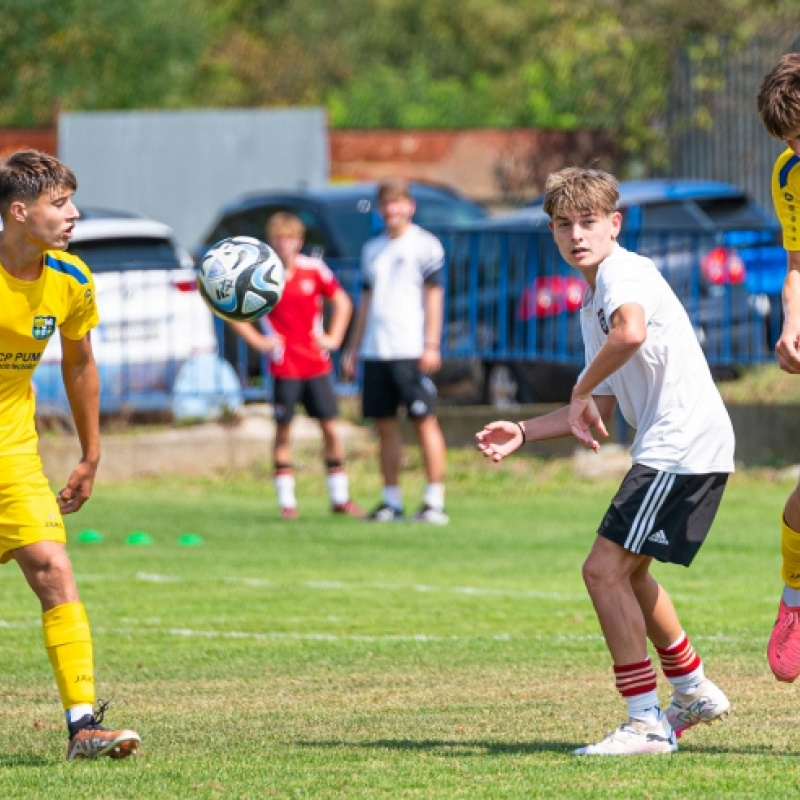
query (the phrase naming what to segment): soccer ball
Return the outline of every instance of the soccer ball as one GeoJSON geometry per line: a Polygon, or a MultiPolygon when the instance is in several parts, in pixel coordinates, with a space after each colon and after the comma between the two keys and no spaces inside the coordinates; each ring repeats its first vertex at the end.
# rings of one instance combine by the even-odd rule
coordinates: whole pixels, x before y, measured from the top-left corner
{"type": "Polygon", "coordinates": [[[252,321],[270,312],[280,300],[285,286],[285,273],[283,264],[277,254],[265,243],[255,238],[244,236],[236,236],[218,241],[205,255],[197,268],[198,283],[201,295],[213,313],[228,321],[252,321]]]}

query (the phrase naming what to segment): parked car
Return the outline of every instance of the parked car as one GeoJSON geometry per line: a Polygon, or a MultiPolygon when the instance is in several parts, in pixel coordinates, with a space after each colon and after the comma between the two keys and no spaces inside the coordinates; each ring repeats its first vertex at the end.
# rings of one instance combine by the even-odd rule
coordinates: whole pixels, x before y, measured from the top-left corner
{"type": "MultiPolygon", "coordinates": [[[[100,323],[92,333],[92,343],[101,378],[101,409],[103,413],[162,411],[171,408],[173,386],[179,369],[193,356],[217,354],[217,344],[212,315],[199,295],[191,256],[176,241],[173,231],[165,224],[130,213],[86,208],[76,223],[68,251],[83,259],[94,274],[100,323]]],[[[64,408],[67,402],[60,375],[60,337],[51,338],[34,376],[37,404],[42,410],[64,408]]]]}
{"type": "MultiPolygon", "coordinates": [[[[235,235],[246,235],[264,239],[267,220],[276,212],[289,211],[300,217],[306,227],[305,253],[323,258],[334,271],[347,292],[356,300],[360,291],[359,273],[361,249],[366,241],[382,231],[383,224],[376,208],[377,182],[334,184],[320,188],[289,191],[273,191],[246,195],[224,206],[194,254],[198,260],[215,241],[235,235]]],[[[437,233],[467,226],[488,216],[486,208],[443,186],[412,181],[410,190],[416,204],[415,222],[437,233]]],[[[236,366],[244,383],[260,383],[263,373],[263,358],[222,325],[218,324],[218,332],[222,339],[224,356],[236,366]]],[[[448,364],[441,374],[445,383],[449,381],[448,364]]],[[[462,363],[449,366],[457,372],[462,369],[462,363]]]]}
{"type": "MultiPolygon", "coordinates": [[[[711,181],[666,180],[621,181],[619,207],[623,214],[621,244],[653,259],[685,305],[713,370],[720,376],[734,374],[740,365],[768,359],[774,329],[775,294],[779,293],[786,267],[779,226],[751,197],[733,185],[711,181]]],[[[458,305],[479,304],[474,323],[482,319],[481,306],[494,310],[479,329],[466,327],[471,338],[495,337],[482,361],[486,399],[493,403],[566,400],[584,359],[578,317],[584,286],[579,274],[558,256],[548,226],[541,199],[510,213],[470,224],[471,252],[462,246],[462,267],[457,257],[450,260],[451,283],[462,274],[478,273],[470,293],[451,286],[451,311],[466,319],[458,305]]]]}

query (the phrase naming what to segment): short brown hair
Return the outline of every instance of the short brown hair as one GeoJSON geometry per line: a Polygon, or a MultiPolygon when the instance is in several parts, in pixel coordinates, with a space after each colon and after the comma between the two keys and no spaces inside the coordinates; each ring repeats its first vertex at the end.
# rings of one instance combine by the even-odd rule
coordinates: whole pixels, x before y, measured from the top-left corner
{"type": "Polygon", "coordinates": [[[616,210],[619,197],[618,181],[613,175],[600,170],[574,167],[570,167],[550,174],[546,180],[544,210],[551,218],[563,211],[574,211],[609,214],[616,210]]]}
{"type": "Polygon", "coordinates": [[[377,193],[377,203],[381,204],[387,201],[403,197],[408,199],[412,199],[408,182],[404,178],[394,177],[381,180],[378,186],[377,193]]]}
{"type": "Polygon", "coordinates": [[[276,238],[285,233],[305,239],[305,226],[300,217],[295,214],[290,212],[283,211],[273,214],[268,220],[266,226],[266,236],[268,240],[276,238]]]}
{"type": "Polygon", "coordinates": [[[77,188],[77,180],[72,170],[55,157],[36,150],[31,149],[14,152],[0,164],[0,214],[5,214],[13,201],[33,202],[43,194],[65,188],[74,192],[77,188]]]}
{"type": "Polygon", "coordinates": [[[800,53],[790,53],[784,55],[773,70],[763,78],[757,98],[757,107],[763,123],[769,134],[778,139],[785,139],[800,132],[800,53]]]}

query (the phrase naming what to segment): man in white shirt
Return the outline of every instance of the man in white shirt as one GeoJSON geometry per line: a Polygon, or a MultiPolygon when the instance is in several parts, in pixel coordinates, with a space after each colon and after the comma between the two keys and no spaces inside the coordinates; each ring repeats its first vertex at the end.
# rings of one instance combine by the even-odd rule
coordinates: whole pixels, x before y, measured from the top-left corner
{"type": "Polygon", "coordinates": [[[415,206],[406,181],[392,178],[379,184],[377,202],[387,230],[365,244],[362,254],[362,296],[355,318],[351,347],[344,356],[343,369],[352,376],[355,372],[356,354],[359,350],[363,363],[363,415],[374,420],[379,439],[380,463],[384,485],[382,501],[368,517],[371,521],[386,522],[401,520],[404,516],[401,488],[399,484],[402,442],[397,416],[400,405],[405,406],[420,443],[427,480],[423,503],[413,520],[443,525],[449,521],[444,506],[446,446],[434,408],[435,388],[429,376],[440,368],[444,289],[443,284],[444,251],[437,238],[412,222],[415,206]]]}
{"type": "Polygon", "coordinates": [[[550,227],[562,257],[582,274],[588,286],[580,314],[587,364],[573,390],[570,405],[550,414],[522,422],[492,422],[477,434],[478,448],[497,462],[527,442],[572,435],[595,452],[600,448],[592,429],[607,436],[605,425],[618,402],[626,421],[637,431],[632,448],[633,465],[603,519],[582,574],[613,661],[616,688],[627,703],[628,720],[598,743],[576,749],[576,755],[625,755],[674,752],[679,734],[698,723],[710,722],[727,714],[730,705],[722,690],[705,677],[703,665],[680,624],[670,597],[648,572],[652,559],[688,566],[704,541],[718,508],[729,473],[734,470],[734,431],[685,310],[652,261],[622,249],[616,242],[621,226],[616,179],[600,170],[570,168],[548,176],[544,207],[551,219],[550,227]],[[655,646],[664,673],[673,688],[672,701],[662,714],[656,693],[657,677],[648,655],[647,638],[655,646]]]}

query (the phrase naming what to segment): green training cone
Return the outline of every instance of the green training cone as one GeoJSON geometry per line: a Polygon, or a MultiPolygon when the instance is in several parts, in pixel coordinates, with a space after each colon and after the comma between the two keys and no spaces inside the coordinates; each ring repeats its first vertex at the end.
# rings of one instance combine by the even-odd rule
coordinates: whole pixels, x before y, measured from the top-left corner
{"type": "Polygon", "coordinates": [[[184,533],[178,537],[177,542],[179,546],[188,547],[203,545],[203,539],[198,534],[192,533],[184,533]]]}
{"type": "Polygon", "coordinates": [[[104,536],[99,531],[87,529],[78,533],[76,537],[76,541],[83,544],[100,543],[104,541],[104,536]]]}
{"type": "Polygon", "coordinates": [[[126,544],[137,546],[145,546],[154,544],[151,536],[145,532],[139,531],[138,532],[134,532],[128,535],[126,539],[126,544]]]}

